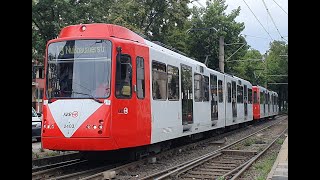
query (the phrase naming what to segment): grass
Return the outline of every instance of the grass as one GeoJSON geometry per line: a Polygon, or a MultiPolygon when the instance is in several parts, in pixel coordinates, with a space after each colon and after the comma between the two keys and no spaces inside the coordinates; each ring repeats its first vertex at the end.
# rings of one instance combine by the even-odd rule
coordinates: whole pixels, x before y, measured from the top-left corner
{"type": "Polygon", "coordinates": [[[252,139],[248,139],[244,142],[244,146],[251,146],[253,143],[254,145],[256,140],[251,138],[252,139]]]}
{"type": "Polygon", "coordinates": [[[49,151],[51,152],[47,152],[47,156],[53,156],[61,154],[57,151],[49,151]]]}
{"type": "Polygon", "coordinates": [[[38,153],[32,152],[32,159],[38,159],[40,157],[38,153]]]}
{"type": "Polygon", "coordinates": [[[51,151],[45,152],[44,149],[40,148],[42,149],[39,149],[39,152],[33,152],[32,150],[32,159],[36,159],[44,157],[53,156],[59,155],[60,154],[59,151],[51,151]]]}
{"type": "Polygon", "coordinates": [[[272,153],[271,155],[261,160],[256,163],[254,163],[253,167],[257,173],[260,175],[258,175],[256,180],[265,180],[273,165],[276,159],[277,155],[276,153],[272,153]]]}
{"type": "Polygon", "coordinates": [[[278,143],[278,144],[282,145],[285,139],[282,138],[280,139],[281,138],[277,139],[276,143],[278,143]]]}

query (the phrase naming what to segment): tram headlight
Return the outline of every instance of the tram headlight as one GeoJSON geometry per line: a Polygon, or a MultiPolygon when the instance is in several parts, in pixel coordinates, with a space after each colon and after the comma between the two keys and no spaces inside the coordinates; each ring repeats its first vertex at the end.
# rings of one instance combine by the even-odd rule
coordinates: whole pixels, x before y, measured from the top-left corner
{"type": "Polygon", "coordinates": [[[81,27],[81,31],[85,31],[86,30],[86,26],[84,25],[82,26],[81,27]]]}

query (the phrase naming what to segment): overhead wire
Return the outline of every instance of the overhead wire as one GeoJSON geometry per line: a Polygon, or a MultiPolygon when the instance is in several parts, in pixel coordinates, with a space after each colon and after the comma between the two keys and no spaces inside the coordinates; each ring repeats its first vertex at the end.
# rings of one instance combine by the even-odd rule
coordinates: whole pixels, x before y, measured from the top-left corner
{"type": "Polygon", "coordinates": [[[273,40],[274,40],[270,34],[262,24],[252,10],[246,2],[247,1],[243,0],[246,5],[254,16],[259,23],[267,34],[268,34],[272,41],[273,40]]]}
{"type": "Polygon", "coordinates": [[[264,0],[262,0],[263,4],[264,4],[265,8],[266,9],[269,16],[270,16],[271,20],[275,27],[277,31],[281,38],[282,39],[283,39],[288,42],[281,34],[276,24],[275,23],[274,19],[273,19],[269,10],[264,0]]]}
{"type": "Polygon", "coordinates": [[[268,40],[270,38],[265,37],[253,36],[255,35],[242,34],[242,35],[251,37],[263,39],[267,39],[268,40]]]}
{"type": "Polygon", "coordinates": [[[288,14],[278,3],[274,0],[273,0],[282,10],[284,12],[288,15],[288,14]]]}

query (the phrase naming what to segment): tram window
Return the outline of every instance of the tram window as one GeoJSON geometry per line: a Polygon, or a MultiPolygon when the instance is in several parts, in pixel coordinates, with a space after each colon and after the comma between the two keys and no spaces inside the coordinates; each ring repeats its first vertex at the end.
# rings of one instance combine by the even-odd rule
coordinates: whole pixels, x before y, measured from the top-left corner
{"type": "Polygon", "coordinates": [[[222,81],[220,80],[218,80],[218,88],[219,102],[223,102],[223,90],[222,81]]]}
{"type": "Polygon", "coordinates": [[[120,62],[118,59],[116,66],[116,97],[119,98],[131,98],[132,92],[132,88],[131,90],[132,84],[132,71],[131,58],[129,55],[125,54],[121,54],[120,62]]]}
{"type": "Polygon", "coordinates": [[[156,100],[166,100],[167,98],[167,77],[166,64],[155,61],[152,61],[152,91],[153,99],[156,100]]]}
{"type": "Polygon", "coordinates": [[[237,85],[237,103],[243,103],[243,86],[237,85]]]}
{"type": "Polygon", "coordinates": [[[207,76],[203,76],[202,87],[203,89],[202,93],[203,91],[203,101],[209,101],[209,77],[207,76]]]}
{"type": "Polygon", "coordinates": [[[137,96],[139,99],[143,99],[145,96],[145,80],[144,63],[144,59],[142,57],[138,57],[136,58],[137,74],[136,72],[137,78],[137,96]]]}
{"type": "Polygon", "coordinates": [[[228,93],[227,91],[228,95],[228,103],[231,103],[231,84],[229,81],[227,84],[227,89],[228,93]]]}
{"type": "Polygon", "coordinates": [[[211,84],[210,84],[212,100],[216,102],[217,100],[218,102],[218,97],[217,92],[218,92],[217,88],[218,90],[217,81],[217,76],[212,74],[210,74],[210,78],[211,84]]]}
{"type": "Polygon", "coordinates": [[[207,101],[209,101],[209,78],[210,77],[195,73],[194,75],[194,79],[195,99],[196,102],[207,101]]]}
{"type": "Polygon", "coordinates": [[[245,103],[248,102],[247,88],[247,85],[244,85],[243,90],[243,97],[245,98],[243,98],[245,103]]]}
{"type": "Polygon", "coordinates": [[[197,103],[198,102],[202,101],[202,90],[201,92],[202,86],[201,88],[202,82],[202,75],[200,74],[195,73],[194,76],[194,99],[197,103]]]}
{"type": "Polygon", "coordinates": [[[171,100],[179,100],[179,71],[178,67],[173,66],[169,65],[167,66],[168,72],[167,71],[168,81],[168,99],[171,100]]]}
{"type": "Polygon", "coordinates": [[[251,104],[252,104],[252,89],[248,88],[248,103],[251,104]]]}
{"type": "Polygon", "coordinates": [[[253,98],[254,102],[253,101],[254,104],[258,103],[257,94],[257,93],[258,92],[254,91],[254,100],[253,98]]]}
{"type": "Polygon", "coordinates": [[[263,92],[260,92],[260,104],[264,104],[265,99],[264,94],[263,92]]]}
{"type": "Polygon", "coordinates": [[[268,93],[267,92],[263,95],[265,95],[265,104],[266,104],[270,103],[268,101],[268,93]]]}
{"type": "Polygon", "coordinates": [[[243,103],[243,101],[244,95],[243,97],[244,93],[244,88],[245,87],[241,86],[241,96],[240,103],[243,103]]]}

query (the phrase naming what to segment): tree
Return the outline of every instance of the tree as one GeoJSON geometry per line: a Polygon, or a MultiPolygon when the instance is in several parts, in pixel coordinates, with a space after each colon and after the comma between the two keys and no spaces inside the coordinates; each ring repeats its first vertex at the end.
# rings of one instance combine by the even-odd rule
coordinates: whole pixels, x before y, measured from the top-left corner
{"type": "Polygon", "coordinates": [[[134,31],[145,35],[152,40],[156,40],[164,42],[169,40],[168,37],[172,36],[171,30],[178,29],[183,26],[190,14],[190,11],[187,5],[190,0],[168,0],[164,1],[152,0],[97,0],[93,1],[89,0],[32,0],[32,55],[33,59],[42,60],[44,53],[46,42],[58,36],[58,34],[63,27],[70,25],[82,23],[108,23],[120,25],[128,28],[134,31]]]}
{"type": "MultiPolygon", "coordinates": [[[[218,58],[219,54],[219,39],[222,35],[226,44],[231,43],[242,43],[246,44],[245,40],[240,34],[244,29],[244,23],[239,23],[234,20],[239,15],[240,11],[240,6],[236,9],[232,10],[230,14],[226,14],[225,11],[227,7],[225,0],[214,0],[212,1],[207,1],[207,8],[198,8],[194,7],[192,11],[191,26],[191,30],[197,28],[197,29],[201,28],[205,29],[213,27],[219,31],[215,32],[214,30],[190,31],[188,39],[188,44],[189,54],[197,59],[203,63],[205,59],[205,55],[209,55],[209,67],[216,70],[219,66],[219,62],[218,58]]],[[[230,46],[225,46],[225,58],[230,57],[239,47],[239,45],[234,45],[230,46]]],[[[232,58],[238,59],[238,58],[243,56],[248,48],[248,46],[245,46],[239,50],[232,58]]],[[[238,62],[233,62],[231,63],[226,63],[225,68],[225,72],[234,72],[233,68],[238,62]]]]}
{"type": "Polygon", "coordinates": [[[246,53],[246,54],[240,59],[244,61],[240,61],[234,69],[236,73],[236,75],[251,82],[252,84],[257,85],[257,84],[260,85],[264,84],[265,80],[265,75],[263,74],[264,68],[264,63],[262,60],[262,56],[258,50],[253,49],[249,49],[246,53]]]}
{"type": "Polygon", "coordinates": [[[70,25],[84,23],[93,23],[108,22],[109,16],[109,10],[114,6],[110,6],[117,0],[97,0],[93,1],[89,0],[40,0],[32,2],[32,55],[33,59],[41,60],[42,62],[46,43],[50,40],[56,38],[63,27],[70,25]]]}
{"type": "MultiPolygon", "coordinates": [[[[267,67],[267,82],[270,83],[288,83],[288,44],[287,44],[283,41],[274,41],[270,43],[270,48],[267,55],[266,59],[267,67]]],[[[270,89],[277,92],[279,97],[279,102],[280,108],[281,110],[284,105],[284,101],[288,103],[288,85],[286,84],[268,84],[268,89],[270,89]]]]}

